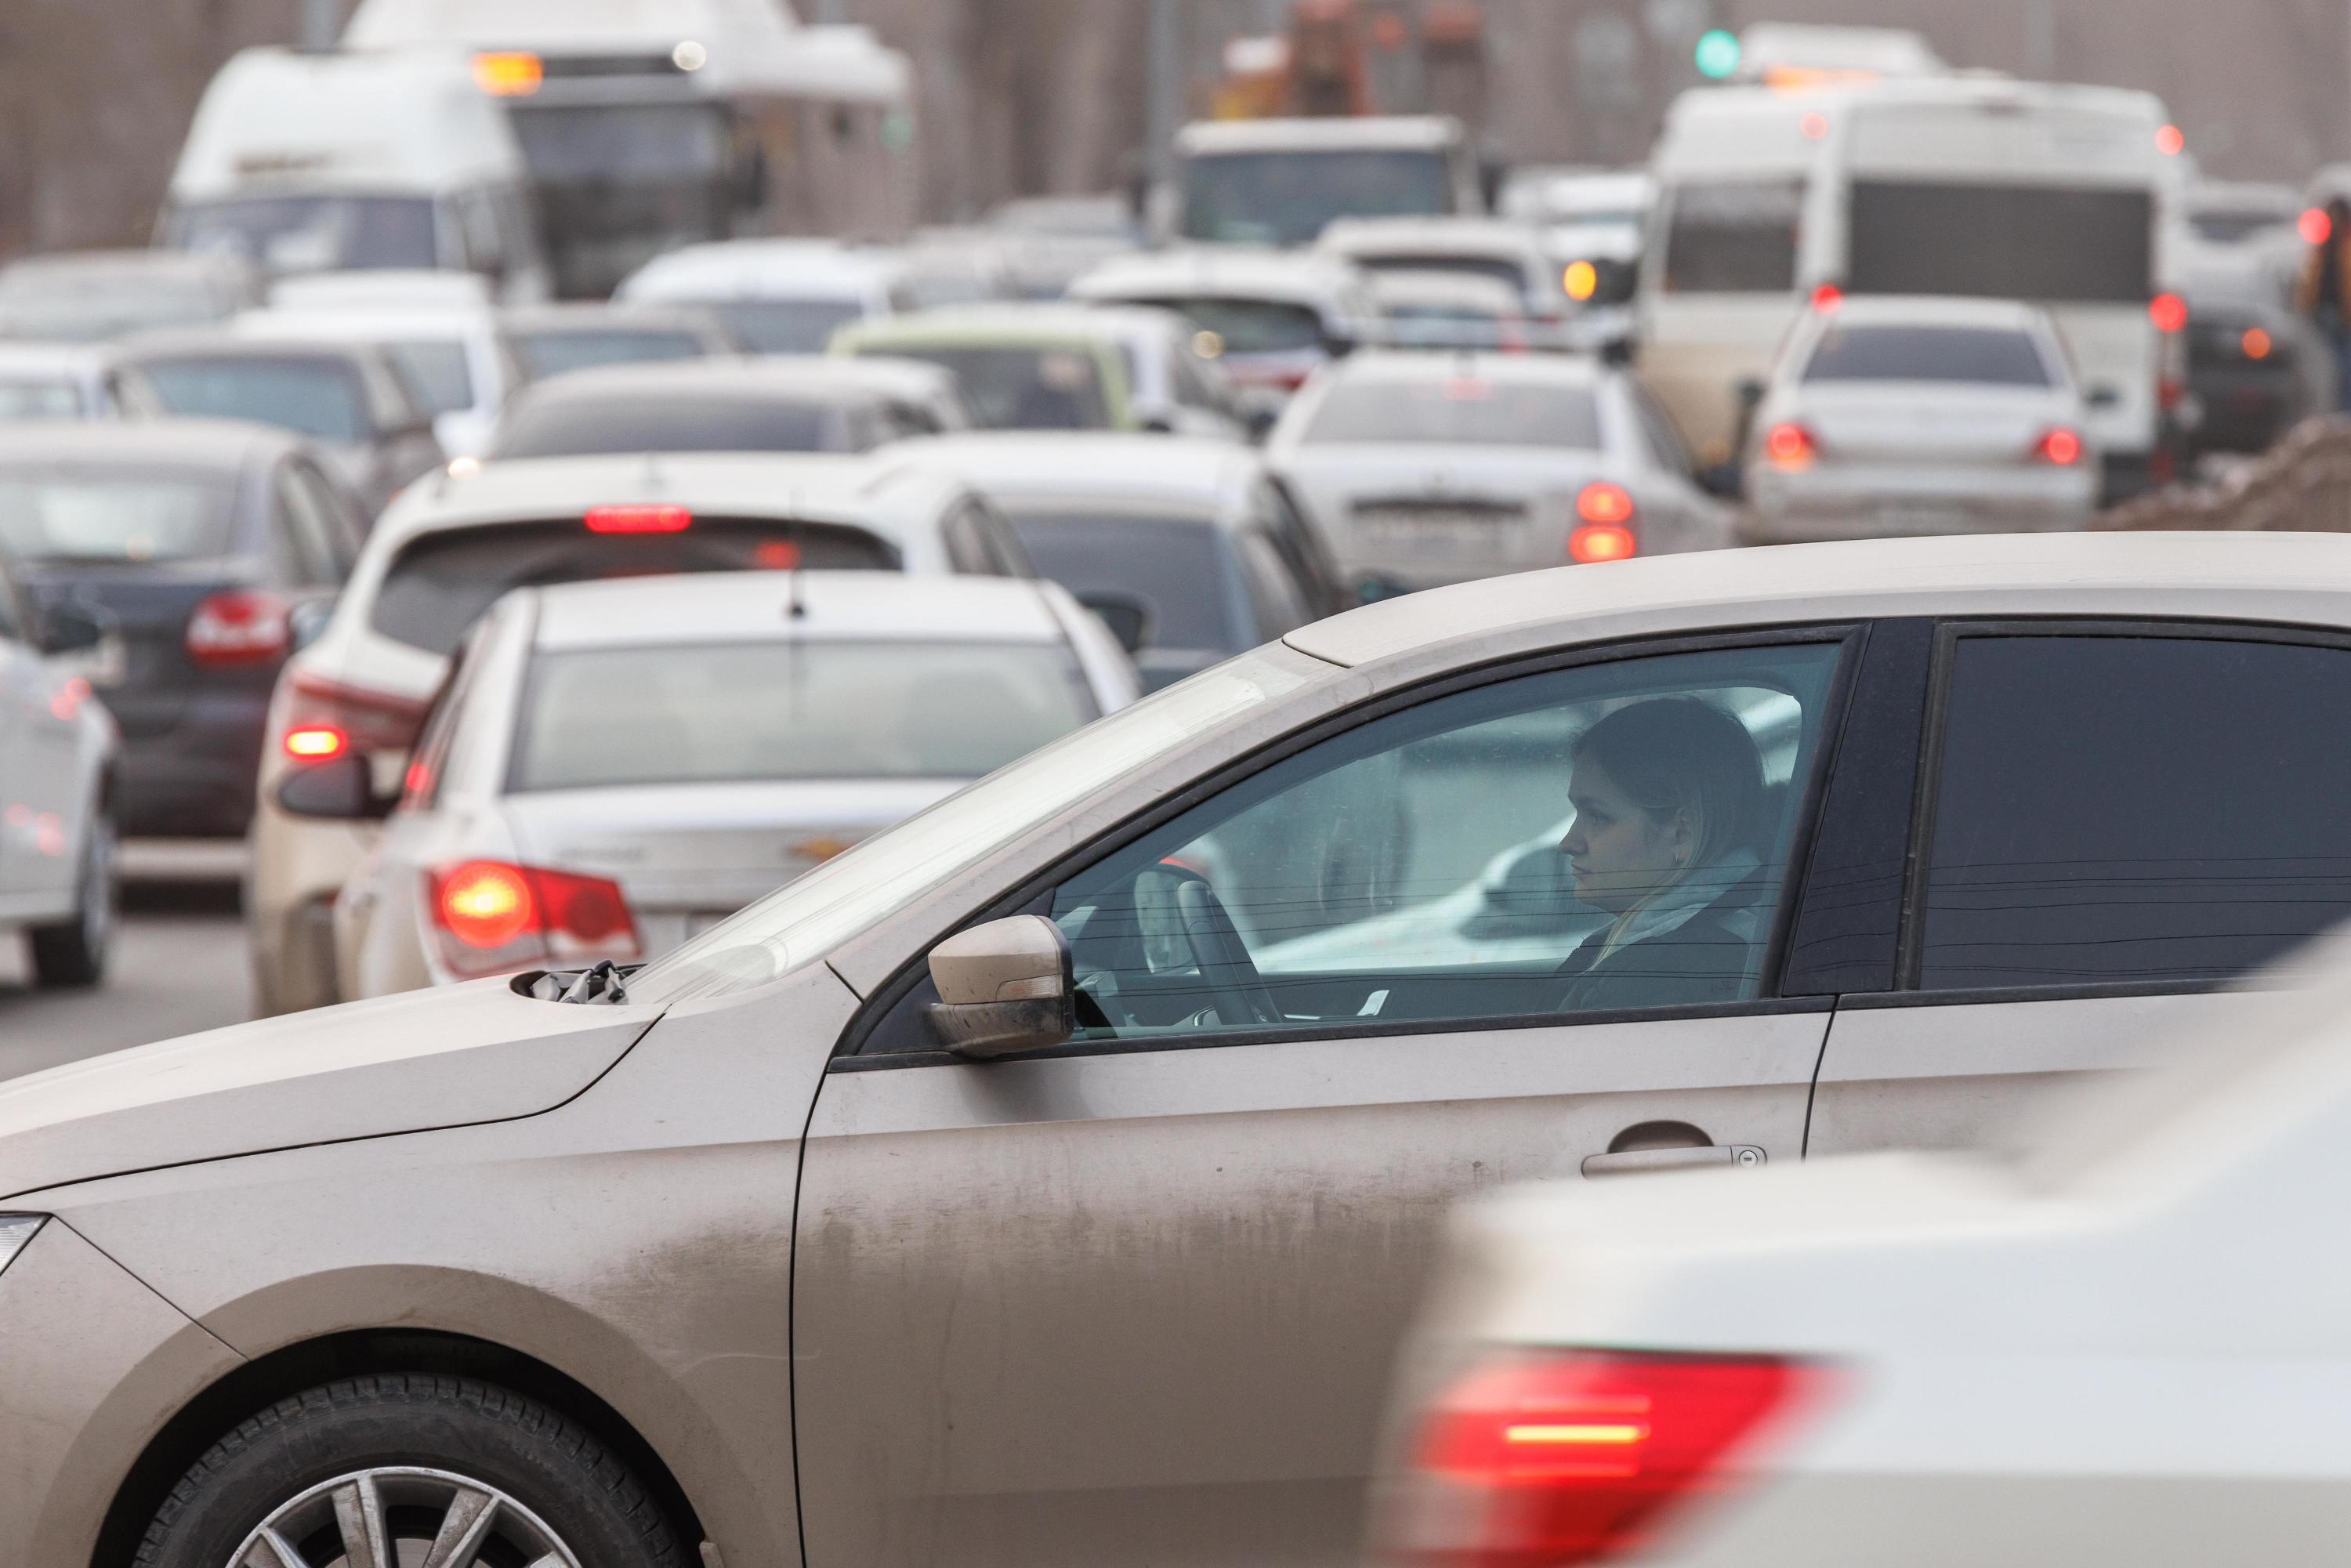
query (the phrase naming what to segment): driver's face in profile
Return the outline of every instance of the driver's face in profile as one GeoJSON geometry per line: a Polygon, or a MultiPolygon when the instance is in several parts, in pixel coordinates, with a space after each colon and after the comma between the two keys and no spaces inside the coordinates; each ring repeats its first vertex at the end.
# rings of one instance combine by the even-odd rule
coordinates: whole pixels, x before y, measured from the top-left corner
{"type": "Polygon", "coordinates": [[[1677,812],[1662,816],[1634,802],[1598,763],[1588,758],[1576,764],[1569,793],[1575,817],[1559,846],[1569,861],[1576,897],[1589,906],[1620,915],[1667,884],[1687,864],[1692,848],[1689,832],[1677,812]]]}

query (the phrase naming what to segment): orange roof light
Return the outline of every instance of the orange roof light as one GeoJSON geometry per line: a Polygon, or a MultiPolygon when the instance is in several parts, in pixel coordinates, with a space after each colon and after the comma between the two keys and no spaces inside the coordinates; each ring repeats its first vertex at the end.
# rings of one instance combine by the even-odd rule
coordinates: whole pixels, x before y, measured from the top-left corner
{"type": "Polygon", "coordinates": [[[1596,265],[1588,260],[1579,259],[1569,264],[1562,272],[1562,287],[1570,298],[1580,303],[1589,301],[1596,294],[1599,279],[1596,265]]]}
{"type": "Polygon", "coordinates": [[[544,79],[544,65],[538,54],[520,51],[482,52],[473,57],[473,74],[476,84],[484,92],[499,97],[519,97],[536,94],[544,79]]]}

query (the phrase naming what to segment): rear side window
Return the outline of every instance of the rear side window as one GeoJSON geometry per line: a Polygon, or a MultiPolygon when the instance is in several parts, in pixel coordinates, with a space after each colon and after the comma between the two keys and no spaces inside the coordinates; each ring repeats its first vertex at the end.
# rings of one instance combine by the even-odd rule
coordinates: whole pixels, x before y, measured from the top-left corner
{"type": "Polygon", "coordinates": [[[1110,414],[1099,367],[1093,354],[1082,347],[958,346],[887,343],[859,350],[921,360],[943,367],[956,374],[976,426],[992,429],[1095,429],[1108,426],[1110,414]]]}
{"type": "Polygon", "coordinates": [[[2038,388],[2052,385],[2049,371],[2032,340],[2023,332],[1965,327],[1838,324],[1828,328],[1821,336],[1801,378],[1805,382],[1953,382],[2038,388]]]}
{"type": "Polygon", "coordinates": [[[350,443],[367,439],[372,428],[366,399],[358,376],[347,363],[319,359],[241,357],[233,359],[150,361],[141,368],[167,412],[182,415],[245,419],[296,431],[329,442],[350,443]]]}
{"type": "Polygon", "coordinates": [[[370,615],[372,628],[387,637],[437,654],[448,654],[484,612],[509,589],[579,580],[719,570],[899,570],[899,554],[887,542],[858,528],[790,521],[697,518],[682,532],[596,534],[579,520],[495,524],[428,534],[411,542],[392,560],[370,615]]]}
{"type": "Polygon", "coordinates": [[[2351,914],[2351,815],[2343,809],[2343,780],[2351,775],[2351,652],[2289,643],[2183,637],[1970,636],[1958,642],[1941,747],[1918,984],[1928,989],[2217,980],[2258,966],[2351,914]]]}
{"type": "Polygon", "coordinates": [[[518,333],[514,345],[528,374],[538,380],[572,370],[618,363],[655,362],[703,357],[707,350],[691,333],[659,329],[592,329],[518,333]]]}
{"type": "Polygon", "coordinates": [[[1793,181],[1702,182],[1679,187],[1674,193],[1666,243],[1665,287],[1670,293],[1785,293],[1794,288],[1802,193],[1802,183],[1793,181]]]}
{"type": "Polygon", "coordinates": [[[1225,597],[1229,578],[1215,526],[1205,519],[1035,507],[1015,512],[1012,525],[1038,570],[1081,598],[1108,594],[1132,598],[1145,606],[1148,643],[1155,647],[1237,652],[1254,642],[1234,625],[1225,597]]]}
{"type": "Polygon", "coordinates": [[[1590,388],[1497,381],[1465,373],[1424,381],[1360,378],[1332,388],[1303,436],[1307,443],[1418,444],[1532,446],[1594,451],[1602,449],[1596,403],[1590,388]]]}
{"type": "Polygon", "coordinates": [[[818,402],[637,395],[601,402],[573,398],[533,402],[521,410],[498,442],[494,455],[509,459],[653,452],[815,452],[849,450],[851,444],[847,423],[838,408],[818,402]]]}

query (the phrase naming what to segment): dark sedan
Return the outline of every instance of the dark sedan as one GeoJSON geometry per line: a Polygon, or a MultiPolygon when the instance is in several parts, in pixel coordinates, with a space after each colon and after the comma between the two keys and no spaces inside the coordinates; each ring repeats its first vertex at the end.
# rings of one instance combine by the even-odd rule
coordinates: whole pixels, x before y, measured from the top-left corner
{"type": "Polygon", "coordinates": [[[242,835],[252,812],[267,704],[280,666],[303,632],[315,627],[350,570],[364,529],[359,510],[315,444],[279,430],[244,422],[165,419],[125,423],[0,426],[0,545],[25,591],[42,607],[78,601],[110,629],[84,671],[117,719],[124,747],[116,800],[121,831],[147,836],[242,835]]]}

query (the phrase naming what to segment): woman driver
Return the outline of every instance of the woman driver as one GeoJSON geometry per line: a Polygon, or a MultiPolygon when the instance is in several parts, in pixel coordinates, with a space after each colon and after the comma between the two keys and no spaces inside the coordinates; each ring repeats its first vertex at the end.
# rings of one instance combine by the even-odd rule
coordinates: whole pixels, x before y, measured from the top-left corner
{"type": "Polygon", "coordinates": [[[1575,818],[1562,841],[1578,900],[1615,917],[1572,953],[1559,972],[1569,980],[1560,1010],[1589,1011],[1739,999],[1745,992],[1750,959],[1766,915],[1761,873],[1764,790],[1760,757],[1744,727],[1728,713],[1694,697],[1642,701],[1607,715],[1573,746],[1570,797],[1575,818]]]}

